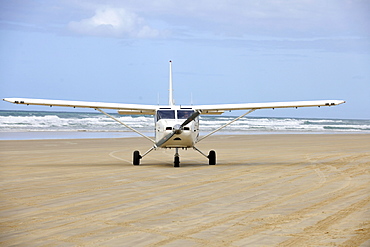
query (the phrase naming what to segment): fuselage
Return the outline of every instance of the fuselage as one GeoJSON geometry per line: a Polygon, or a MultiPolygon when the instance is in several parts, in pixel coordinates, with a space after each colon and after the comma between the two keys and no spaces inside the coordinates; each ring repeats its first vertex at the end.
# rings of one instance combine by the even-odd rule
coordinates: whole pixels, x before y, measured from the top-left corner
{"type": "Polygon", "coordinates": [[[161,147],[164,148],[188,148],[193,147],[196,142],[199,135],[199,116],[192,121],[184,126],[180,128],[180,127],[195,111],[191,108],[181,108],[180,106],[176,106],[172,105],[167,107],[162,107],[156,111],[155,120],[155,141],[158,142],[163,138],[168,135],[174,132],[176,133],[161,147]]]}

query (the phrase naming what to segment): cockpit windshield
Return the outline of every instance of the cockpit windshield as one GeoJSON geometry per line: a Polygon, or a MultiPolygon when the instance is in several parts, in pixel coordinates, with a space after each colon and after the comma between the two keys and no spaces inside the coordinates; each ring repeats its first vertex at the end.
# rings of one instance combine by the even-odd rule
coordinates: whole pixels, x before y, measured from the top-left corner
{"type": "Polygon", "coordinates": [[[158,110],[157,113],[157,121],[161,119],[175,119],[175,110],[158,110]]]}
{"type": "Polygon", "coordinates": [[[177,113],[177,118],[180,119],[186,119],[191,116],[194,112],[193,110],[178,110],[177,113]]]}
{"type": "Polygon", "coordinates": [[[193,110],[177,110],[175,113],[175,110],[158,110],[157,113],[157,121],[161,119],[176,119],[176,113],[177,115],[177,119],[186,119],[191,116],[194,112],[193,110]]]}

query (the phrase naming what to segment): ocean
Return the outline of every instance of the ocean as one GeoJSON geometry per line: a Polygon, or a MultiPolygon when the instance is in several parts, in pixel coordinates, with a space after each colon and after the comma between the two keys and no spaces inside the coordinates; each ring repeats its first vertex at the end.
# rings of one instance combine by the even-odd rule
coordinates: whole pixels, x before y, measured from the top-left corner
{"type": "MultiPolygon", "coordinates": [[[[0,140],[18,140],[41,139],[62,139],[85,138],[115,138],[139,136],[120,124],[100,113],[72,112],[54,112],[32,111],[0,111],[0,140]]],[[[337,119],[294,118],[247,117],[247,116],[228,126],[215,134],[323,134],[346,133],[370,133],[370,120],[337,119]]],[[[113,113],[112,115],[132,127],[150,136],[154,136],[154,120],[152,116],[126,116],[113,113]]],[[[201,135],[204,135],[212,131],[235,118],[237,116],[200,116],[201,135]]]]}

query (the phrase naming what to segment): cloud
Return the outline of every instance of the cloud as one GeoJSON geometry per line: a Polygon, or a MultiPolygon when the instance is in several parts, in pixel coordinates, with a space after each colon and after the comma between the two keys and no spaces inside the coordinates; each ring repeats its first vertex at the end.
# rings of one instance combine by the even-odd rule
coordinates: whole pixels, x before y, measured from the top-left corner
{"type": "Polygon", "coordinates": [[[10,29],[62,33],[67,29],[71,33],[83,35],[125,38],[144,38],[169,37],[188,41],[191,38],[249,38],[258,36],[267,37],[290,38],[333,37],[369,37],[370,18],[369,17],[370,5],[369,1],[359,0],[348,0],[344,1],[332,0],[303,0],[299,1],[283,0],[180,0],[177,1],[155,0],[59,0],[51,2],[32,0],[15,0],[0,2],[0,29],[10,29]]]}
{"type": "Polygon", "coordinates": [[[122,38],[126,37],[135,38],[154,38],[162,36],[165,32],[153,28],[147,25],[144,19],[140,17],[134,13],[127,10],[123,8],[116,8],[110,7],[104,6],[106,7],[98,7],[95,12],[95,15],[90,18],[69,22],[68,29],[73,32],[79,34],[93,36],[100,36],[122,38]]]}
{"type": "Polygon", "coordinates": [[[224,37],[251,36],[256,35],[282,37],[311,37],[353,35],[369,35],[368,28],[370,19],[368,13],[370,9],[369,1],[357,0],[340,1],[334,0],[303,0],[299,1],[281,0],[227,0],[200,0],[196,1],[186,0],[171,1],[165,0],[155,0],[151,1],[137,0],[128,0],[124,3],[127,8],[134,9],[136,13],[140,13],[143,16],[151,16],[155,18],[159,18],[167,23],[173,28],[178,27],[191,33],[209,33],[224,37]]]}

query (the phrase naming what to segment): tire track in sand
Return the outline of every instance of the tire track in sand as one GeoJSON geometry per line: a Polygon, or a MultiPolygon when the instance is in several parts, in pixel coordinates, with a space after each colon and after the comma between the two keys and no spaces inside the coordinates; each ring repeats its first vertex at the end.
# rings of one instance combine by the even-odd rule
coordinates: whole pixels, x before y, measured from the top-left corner
{"type": "MultiPolygon", "coordinates": [[[[311,237],[317,234],[321,234],[327,231],[329,227],[347,217],[351,214],[355,212],[364,207],[370,203],[370,197],[366,197],[366,198],[354,203],[347,207],[320,221],[314,225],[305,228],[302,233],[296,234],[293,235],[298,235],[290,239],[279,244],[278,246],[285,246],[290,247],[306,245],[311,241],[316,241],[311,237]]],[[[357,244],[361,244],[362,239],[357,239],[357,243],[352,246],[357,246],[357,244]]],[[[370,237],[369,229],[368,228],[364,235],[370,237]]],[[[315,245],[315,243],[311,243],[310,245],[315,245]]]]}
{"type": "MultiPolygon", "coordinates": [[[[227,216],[221,219],[205,224],[200,225],[192,229],[182,232],[181,239],[187,236],[192,237],[192,235],[199,233],[206,230],[226,223],[235,220],[248,214],[260,211],[264,209],[276,207],[289,200],[316,190],[326,185],[327,184],[343,180],[349,174],[354,175],[356,174],[361,175],[363,171],[361,167],[354,167],[345,170],[335,177],[329,180],[325,183],[321,183],[309,188],[284,197],[279,198],[273,201],[255,208],[240,211],[227,216]]],[[[330,198],[293,213],[289,215],[282,215],[269,221],[262,225],[260,225],[248,230],[248,233],[240,232],[236,230],[228,234],[227,240],[222,243],[227,245],[239,240],[266,230],[273,229],[278,225],[281,225],[285,223],[289,220],[299,219],[299,216],[307,214],[309,212],[318,208],[329,204],[361,189],[367,188],[366,184],[361,186],[353,188],[347,188],[328,198],[330,198]]],[[[152,246],[161,246],[173,242],[179,238],[170,238],[156,243],[152,246]]],[[[209,240],[209,244],[215,245],[217,246],[219,239],[209,240]]]]}

